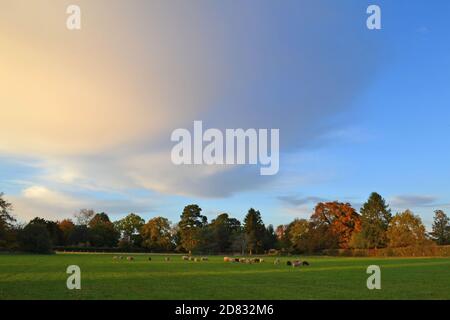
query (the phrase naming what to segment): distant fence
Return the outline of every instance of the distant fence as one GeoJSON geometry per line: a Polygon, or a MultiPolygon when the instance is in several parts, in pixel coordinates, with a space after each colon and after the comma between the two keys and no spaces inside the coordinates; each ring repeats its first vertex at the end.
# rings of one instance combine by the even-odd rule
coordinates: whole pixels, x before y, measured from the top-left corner
{"type": "Polygon", "coordinates": [[[333,256],[354,257],[446,257],[450,256],[450,246],[445,246],[430,245],[426,246],[409,247],[395,248],[369,249],[330,249],[324,250],[321,252],[325,255],[333,256]]]}

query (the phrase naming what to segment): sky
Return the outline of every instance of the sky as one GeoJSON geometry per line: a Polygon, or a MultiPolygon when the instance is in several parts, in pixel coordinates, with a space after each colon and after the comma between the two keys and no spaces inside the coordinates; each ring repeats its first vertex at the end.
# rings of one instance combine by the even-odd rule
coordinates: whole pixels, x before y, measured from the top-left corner
{"type": "Polygon", "coordinates": [[[450,45],[449,2],[444,0],[390,1],[366,0],[244,1],[130,1],[0,0],[0,190],[14,206],[14,215],[23,223],[36,216],[58,220],[70,217],[82,207],[107,212],[114,221],[134,211],[146,219],[162,215],[177,223],[184,205],[198,203],[210,220],[223,211],[242,220],[250,206],[259,210],[266,224],[285,224],[296,218],[309,218],[317,201],[350,202],[357,210],[373,191],[380,192],[395,213],[410,208],[430,229],[434,210],[441,209],[450,213],[450,45]],[[201,120],[206,128],[276,128],[280,130],[280,170],[276,176],[260,176],[258,167],[250,165],[176,166],[171,162],[171,132],[178,128],[192,129],[194,120],[201,120]],[[69,31],[66,27],[66,7],[76,3],[81,9],[82,30],[69,31]],[[370,30],[366,28],[367,8],[371,3],[380,6],[382,30],[370,30]]]}

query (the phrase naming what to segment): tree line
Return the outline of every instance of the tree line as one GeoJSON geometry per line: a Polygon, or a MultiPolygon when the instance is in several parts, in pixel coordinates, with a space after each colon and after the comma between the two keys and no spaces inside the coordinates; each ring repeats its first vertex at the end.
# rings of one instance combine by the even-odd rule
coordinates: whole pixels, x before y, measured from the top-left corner
{"type": "Polygon", "coordinates": [[[18,224],[12,214],[12,204],[6,201],[0,192],[0,248],[28,252],[51,252],[55,247],[111,248],[122,250],[142,250],[152,252],[198,252],[211,254],[237,252],[241,254],[259,254],[271,252],[300,253],[312,254],[321,252],[326,249],[348,249],[355,248],[372,249],[389,247],[393,248],[434,244],[443,245],[450,244],[450,224],[448,216],[441,210],[436,210],[431,233],[427,233],[419,216],[408,210],[393,215],[386,202],[379,194],[374,192],[362,206],[359,213],[348,203],[338,202],[321,202],[316,205],[310,219],[297,219],[286,225],[280,225],[275,228],[270,224],[265,226],[260,211],[250,208],[242,222],[226,213],[222,213],[209,222],[199,206],[195,204],[187,205],[183,210],[177,223],[173,224],[165,217],[155,217],[147,221],[133,212],[122,219],[112,222],[107,213],[84,209],[75,214],[73,219],[66,219],[59,221],[52,221],[37,217],[23,225],[18,224]]]}

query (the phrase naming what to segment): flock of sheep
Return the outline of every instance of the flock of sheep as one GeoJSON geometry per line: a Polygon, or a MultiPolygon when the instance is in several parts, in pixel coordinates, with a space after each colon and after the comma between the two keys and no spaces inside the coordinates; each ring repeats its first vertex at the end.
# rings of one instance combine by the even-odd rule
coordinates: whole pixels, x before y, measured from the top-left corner
{"type": "MultiPolygon", "coordinates": [[[[256,263],[263,263],[265,259],[261,258],[238,258],[224,257],[224,262],[241,263],[251,264],[256,263]]],[[[287,266],[297,267],[304,266],[309,266],[309,263],[306,261],[295,260],[291,261],[286,261],[287,266]]],[[[202,261],[208,261],[208,257],[202,257],[182,256],[182,260],[187,261],[201,262],[202,261]]],[[[125,259],[129,261],[133,261],[135,257],[131,256],[123,257],[125,256],[114,256],[112,260],[121,260],[125,259]]],[[[281,263],[281,261],[278,257],[274,260],[274,264],[277,265],[281,263]]],[[[163,259],[167,262],[170,261],[170,257],[166,257],[163,259]]],[[[150,261],[153,259],[149,256],[148,259],[150,261]]]]}

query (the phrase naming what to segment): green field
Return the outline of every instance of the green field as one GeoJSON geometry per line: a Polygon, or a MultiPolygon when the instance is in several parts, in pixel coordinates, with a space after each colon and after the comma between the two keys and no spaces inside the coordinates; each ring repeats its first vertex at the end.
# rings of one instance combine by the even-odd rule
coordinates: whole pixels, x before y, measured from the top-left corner
{"type": "MultiPolygon", "coordinates": [[[[112,260],[113,255],[105,254],[60,254],[44,256],[36,255],[4,255],[0,256],[0,299],[450,299],[450,258],[346,258],[312,257],[306,258],[312,265],[295,269],[284,264],[274,265],[272,257],[266,258],[264,263],[256,264],[224,263],[222,257],[209,257],[209,261],[203,262],[182,261],[181,256],[171,256],[171,262],[164,261],[164,255],[151,255],[153,261],[148,261],[148,255],[134,255],[135,261],[112,260]],[[70,265],[79,265],[82,273],[81,290],[67,290],[66,285],[66,268],[70,265]],[[382,290],[368,290],[366,286],[367,275],[366,268],[370,265],[380,265],[382,274],[381,278],[382,290]]],[[[284,262],[289,258],[280,258],[284,262]]]]}

